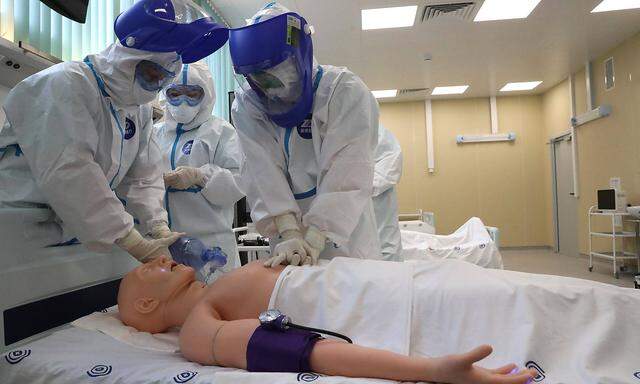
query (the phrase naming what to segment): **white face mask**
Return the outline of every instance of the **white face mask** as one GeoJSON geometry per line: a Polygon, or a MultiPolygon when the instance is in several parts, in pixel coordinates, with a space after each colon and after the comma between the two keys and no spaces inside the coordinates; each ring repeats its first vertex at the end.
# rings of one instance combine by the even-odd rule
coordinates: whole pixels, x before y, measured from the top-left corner
{"type": "Polygon", "coordinates": [[[194,120],[200,109],[200,106],[190,106],[186,103],[183,103],[178,106],[174,106],[170,104],[167,107],[171,115],[177,123],[187,124],[194,120]]]}

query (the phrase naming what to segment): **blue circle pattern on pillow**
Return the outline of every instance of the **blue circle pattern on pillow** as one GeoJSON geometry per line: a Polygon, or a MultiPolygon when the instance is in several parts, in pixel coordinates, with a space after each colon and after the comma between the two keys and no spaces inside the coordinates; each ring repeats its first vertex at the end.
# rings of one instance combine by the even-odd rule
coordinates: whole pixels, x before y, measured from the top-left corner
{"type": "Polygon", "coordinates": [[[300,382],[312,382],[316,380],[321,377],[317,374],[313,373],[299,373],[297,376],[297,381],[300,382]]]}
{"type": "Polygon", "coordinates": [[[86,371],[86,374],[91,377],[100,377],[109,375],[112,371],[112,366],[108,365],[98,364],[99,365],[95,365],[88,371],[86,371]]]}
{"type": "Polygon", "coordinates": [[[189,381],[195,377],[198,373],[199,372],[188,371],[184,371],[180,373],[173,377],[173,381],[178,384],[183,384],[189,381]]]}
{"type": "Polygon", "coordinates": [[[18,350],[12,351],[8,353],[5,355],[5,359],[8,363],[13,365],[16,364],[20,363],[22,360],[31,355],[31,349],[25,349],[23,350],[18,350]]]}

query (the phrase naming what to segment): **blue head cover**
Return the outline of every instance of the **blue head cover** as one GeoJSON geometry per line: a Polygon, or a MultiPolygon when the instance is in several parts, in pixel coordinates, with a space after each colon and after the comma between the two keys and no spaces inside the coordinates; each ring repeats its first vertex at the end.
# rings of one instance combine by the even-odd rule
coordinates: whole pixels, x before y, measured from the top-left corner
{"type": "Polygon", "coordinates": [[[142,0],[135,3],[128,9],[120,14],[114,22],[114,30],[118,39],[123,46],[153,52],[177,52],[181,57],[183,63],[192,63],[212,54],[225,44],[228,39],[228,28],[216,23],[200,9],[185,0],[142,0]]]}
{"type": "Polygon", "coordinates": [[[250,76],[272,68],[291,58],[295,64],[301,81],[301,92],[296,102],[285,111],[264,109],[272,121],[282,127],[293,127],[298,125],[310,114],[313,104],[313,49],[311,31],[306,20],[296,13],[288,12],[257,23],[240,28],[231,30],[229,36],[230,52],[235,72],[249,78],[248,83],[265,104],[266,102],[263,90],[250,80],[250,76]]]}

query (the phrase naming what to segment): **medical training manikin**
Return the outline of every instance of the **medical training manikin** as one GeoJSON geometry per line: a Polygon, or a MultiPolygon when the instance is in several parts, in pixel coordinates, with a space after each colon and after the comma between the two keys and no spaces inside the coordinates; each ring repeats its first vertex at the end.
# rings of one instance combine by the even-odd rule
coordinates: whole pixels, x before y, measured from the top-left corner
{"type": "Polygon", "coordinates": [[[181,73],[163,92],[166,99],[165,114],[165,122],[157,126],[156,137],[163,155],[164,177],[166,190],[165,203],[168,214],[169,226],[173,231],[184,232],[199,239],[208,247],[220,247],[227,255],[228,259],[226,265],[217,271],[226,272],[240,265],[235,235],[232,230],[234,204],[244,196],[236,181],[243,159],[235,130],[229,123],[212,115],[216,97],[212,76],[206,64],[202,62],[184,65],[181,73]]]}
{"type": "Polygon", "coordinates": [[[276,243],[269,265],[315,263],[318,257],[329,258],[340,256],[363,258],[381,258],[371,197],[373,174],[373,153],[377,143],[378,106],[374,97],[361,80],[346,68],[318,65],[313,58],[311,29],[304,18],[275,3],[270,3],[253,17],[248,26],[230,31],[230,50],[235,71],[241,78],[242,87],[236,93],[232,114],[247,161],[243,174],[244,188],[251,206],[251,215],[259,232],[276,243]]]}
{"type": "Polygon", "coordinates": [[[394,261],[402,261],[402,249],[401,234],[398,221],[398,205],[396,187],[402,175],[402,153],[400,145],[394,135],[380,124],[378,130],[378,143],[374,156],[375,165],[373,183],[373,203],[382,256],[383,260],[394,261]]]}
{"type": "Polygon", "coordinates": [[[85,60],[60,63],[26,79],[13,88],[4,105],[7,121],[0,133],[0,214],[5,210],[42,211],[37,220],[15,224],[24,226],[23,237],[10,240],[30,246],[50,246],[78,240],[92,250],[108,251],[115,242],[138,260],[145,260],[166,252],[166,247],[179,235],[167,230],[163,232],[164,239],[145,239],[134,227],[134,216],[145,233],[167,225],[167,216],[162,203],[164,193],[159,149],[152,137],[152,111],[149,104],[181,69],[182,62],[190,63],[208,55],[224,44],[228,37],[228,32],[188,4],[178,0],[164,2],[164,8],[147,6],[152,0],[142,0],[117,17],[114,27],[118,40],[100,53],[86,56],[85,60]]]}

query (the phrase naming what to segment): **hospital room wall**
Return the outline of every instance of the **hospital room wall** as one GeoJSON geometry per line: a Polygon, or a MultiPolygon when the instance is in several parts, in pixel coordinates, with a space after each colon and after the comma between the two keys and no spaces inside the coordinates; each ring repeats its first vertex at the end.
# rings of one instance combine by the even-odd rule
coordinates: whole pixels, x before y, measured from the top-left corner
{"type": "MultiPolygon", "coordinates": [[[[622,180],[622,185],[627,194],[628,202],[635,205],[640,204],[640,71],[640,33],[592,61],[592,82],[595,95],[595,105],[608,104],[612,106],[612,115],[586,124],[577,128],[580,197],[578,207],[578,222],[579,246],[582,253],[588,253],[588,223],[587,212],[590,206],[596,203],[596,190],[608,187],[610,177],[619,176],[622,180]],[[615,73],[615,87],[608,91],[604,89],[604,60],[610,57],[614,57],[615,73]]],[[[568,81],[564,81],[542,96],[543,110],[545,118],[545,140],[568,128],[569,102],[569,92],[568,81]]],[[[574,75],[576,90],[576,109],[578,114],[587,111],[585,77],[584,69],[574,75]]],[[[546,159],[545,191],[549,204],[547,209],[551,210],[551,171],[548,154],[550,149],[546,147],[546,159]]],[[[553,232],[552,217],[549,217],[549,233],[552,239],[553,232]]]]}
{"type": "Polygon", "coordinates": [[[488,225],[500,227],[502,246],[539,246],[548,244],[546,201],[542,183],[545,173],[543,158],[546,152],[540,144],[543,136],[542,101],[539,96],[498,97],[499,128],[501,132],[516,132],[517,140],[513,143],[456,144],[456,134],[483,134],[491,132],[489,98],[447,100],[436,100],[432,101],[436,173],[428,174],[426,163],[425,112],[424,102],[381,103],[381,122],[399,138],[404,155],[403,176],[398,188],[400,213],[411,213],[421,208],[435,213],[438,233],[450,233],[472,216],[478,216],[488,225]]]}

